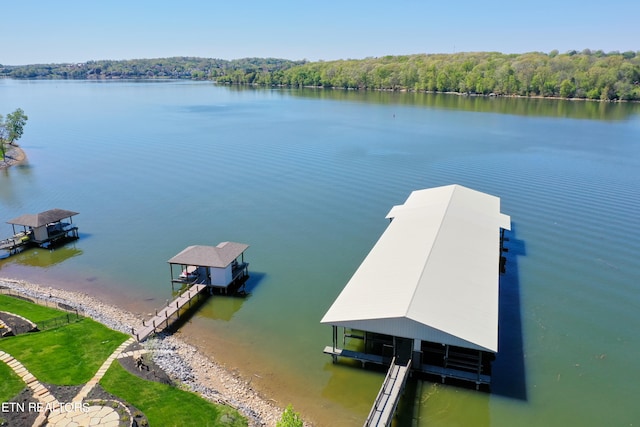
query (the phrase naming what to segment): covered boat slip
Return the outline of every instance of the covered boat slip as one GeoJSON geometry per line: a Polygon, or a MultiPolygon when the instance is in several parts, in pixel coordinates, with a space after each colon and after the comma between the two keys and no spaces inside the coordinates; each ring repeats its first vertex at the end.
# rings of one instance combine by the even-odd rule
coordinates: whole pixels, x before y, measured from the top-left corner
{"type": "Polygon", "coordinates": [[[199,245],[189,246],[169,260],[172,286],[176,284],[202,284],[212,288],[217,288],[225,291],[232,285],[244,282],[248,277],[248,263],[244,262],[244,251],[250,246],[246,244],[233,242],[223,242],[215,246],[203,246],[199,245]],[[177,276],[173,266],[178,266],[177,276]]]}
{"type": "Polygon", "coordinates": [[[24,247],[32,245],[43,247],[47,247],[60,241],[73,240],[78,238],[78,228],[73,224],[72,217],[79,213],[61,209],[52,209],[36,214],[25,214],[19,217],[6,221],[13,226],[13,236],[7,239],[0,241],[0,248],[7,250],[11,253],[17,252],[24,247]],[[67,219],[69,222],[62,222],[67,219]]]}
{"type": "Polygon", "coordinates": [[[333,345],[325,348],[325,353],[331,354],[335,361],[340,357],[349,357],[365,363],[390,364],[393,357],[411,361],[412,370],[447,378],[473,382],[477,385],[490,383],[490,363],[498,349],[498,296],[503,237],[501,229],[510,229],[510,217],[500,213],[500,198],[458,185],[451,185],[412,192],[403,205],[393,207],[386,217],[392,221],[322,319],[321,323],[333,325],[333,345]]]}
{"type": "Polygon", "coordinates": [[[215,246],[206,246],[196,245],[187,247],[168,261],[170,265],[172,288],[176,284],[180,284],[181,291],[171,302],[167,301],[166,306],[155,312],[155,316],[143,324],[142,328],[131,331],[139,342],[168,327],[192,307],[193,301],[205,295],[205,290],[212,294],[214,289],[219,289],[227,293],[230,288],[237,289],[244,285],[249,276],[248,271],[248,263],[244,261],[244,252],[250,245],[232,242],[223,242],[215,246]],[[177,274],[173,267],[177,266],[177,274]]]}

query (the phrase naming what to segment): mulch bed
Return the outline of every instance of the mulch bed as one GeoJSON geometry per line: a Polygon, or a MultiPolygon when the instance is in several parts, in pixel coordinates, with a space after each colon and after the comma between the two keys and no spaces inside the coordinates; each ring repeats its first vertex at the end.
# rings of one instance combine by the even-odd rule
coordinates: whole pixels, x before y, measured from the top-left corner
{"type": "MultiPolygon", "coordinates": [[[[173,384],[168,375],[159,367],[154,363],[149,353],[145,353],[142,357],[143,364],[139,367],[134,357],[129,357],[117,359],[117,360],[121,365],[125,369],[132,374],[146,380],[158,382],[169,385],[173,384]]],[[[142,349],[139,343],[135,342],[126,348],[124,352],[138,350],[142,349]]]]}
{"type": "Polygon", "coordinates": [[[30,323],[19,317],[6,312],[0,312],[0,318],[11,330],[14,335],[29,332],[33,330],[33,327],[30,323]]]}

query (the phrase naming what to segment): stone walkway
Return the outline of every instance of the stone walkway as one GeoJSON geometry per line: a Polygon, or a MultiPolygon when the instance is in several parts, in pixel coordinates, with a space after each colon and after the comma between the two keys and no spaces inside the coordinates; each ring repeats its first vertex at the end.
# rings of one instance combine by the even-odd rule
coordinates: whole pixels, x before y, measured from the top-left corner
{"type": "Polygon", "coordinates": [[[0,350],[0,360],[8,365],[26,384],[32,391],[35,399],[44,406],[54,407],[58,407],[59,403],[56,399],[43,384],[42,384],[18,361],[14,357],[7,353],[0,350]]]}
{"type": "Polygon", "coordinates": [[[72,402],[82,402],[93,388],[102,378],[114,360],[122,353],[124,349],[136,340],[132,337],[131,337],[120,345],[105,361],[91,380],[89,380],[76,396],[73,398],[72,402]]]}
{"type": "Polygon", "coordinates": [[[133,355],[142,352],[136,351],[123,353],[124,349],[136,340],[130,337],[118,347],[107,359],[98,370],[92,379],[88,381],[76,396],[69,402],[60,403],[44,385],[37,380],[22,364],[9,354],[0,350],[0,361],[6,363],[27,385],[32,391],[34,397],[39,403],[43,409],[34,423],[34,427],[46,426],[57,427],[91,426],[118,427],[120,422],[120,416],[114,408],[109,406],[90,406],[82,401],[102,378],[115,359],[127,355],[133,355]]]}

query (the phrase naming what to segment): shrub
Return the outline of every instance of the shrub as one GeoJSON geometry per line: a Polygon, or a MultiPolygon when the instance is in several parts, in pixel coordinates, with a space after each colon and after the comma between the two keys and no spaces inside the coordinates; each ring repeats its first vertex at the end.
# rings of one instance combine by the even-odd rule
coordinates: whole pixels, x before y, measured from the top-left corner
{"type": "Polygon", "coordinates": [[[281,419],[277,422],[276,427],[303,427],[303,422],[298,412],[297,414],[293,409],[293,405],[289,404],[283,413],[281,419]]]}

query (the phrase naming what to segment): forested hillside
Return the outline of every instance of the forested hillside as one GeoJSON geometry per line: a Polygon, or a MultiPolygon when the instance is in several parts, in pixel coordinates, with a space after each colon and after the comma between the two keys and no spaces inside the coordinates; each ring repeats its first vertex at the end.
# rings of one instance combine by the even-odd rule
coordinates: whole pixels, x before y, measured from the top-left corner
{"type": "Polygon", "coordinates": [[[561,54],[555,50],[549,53],[504,54],[495,52],[460,53],[452,54],[424,54],[348,60],[309,62],[267,58],[251,58],[231,61],[196,58],[177,58],[119,61],[92,61],[82,64],[11,66],[0,66],[0,75],[15,78],[61,78],[84,79],[137,78],[168,78],[211,79],[220,83],[299,87],[303,86],[371,90],[397,90],[449,92],[468,94],[516,96],[533,96],[613,100],[640,100],[640,52],[605,52],[585,50],[580,52],[572,51],[561,54]]]}
{"type": "Polygon", "coordinates": [[[554,51],[550,53],[504,54],[491,52],[400,56],[310,63],[270,73],[244,73],[239,69],[218,78],[219,82],[296,86],[311,86],[387,90],[406,90],[505,95],[534,96],[612,100],[640,100],[640,53],[632,52],[603,54],[586,50],[579,53],[574,51],[563,54],[554,51]]]}
{"type": "Polygon", "coordinates": [[[259,70],[259,72],[267,73],[286,69],[305,62],[270,58],[247,58],[230,61],[219,59],[214,59],[190,57],[174,57],[170,58],[123,60],[104,60],[70,64],[42,64],[18,66],[0,66],[0,77],[7,77],[19,79],[134,79],[164,78],[185,79],[214,79],[219,76],[232,73],[236,70],[259,70]]]}

